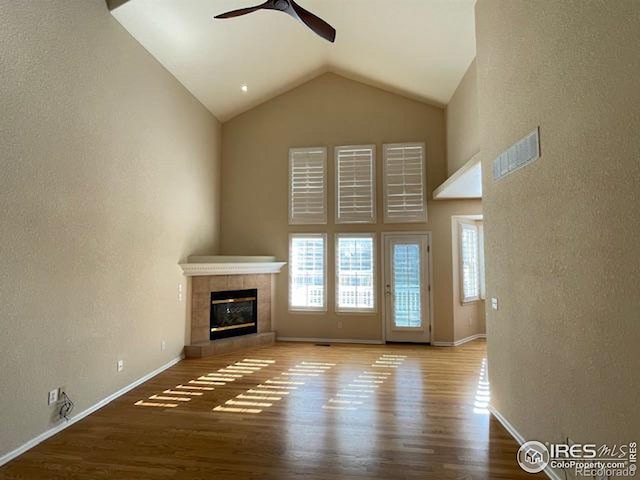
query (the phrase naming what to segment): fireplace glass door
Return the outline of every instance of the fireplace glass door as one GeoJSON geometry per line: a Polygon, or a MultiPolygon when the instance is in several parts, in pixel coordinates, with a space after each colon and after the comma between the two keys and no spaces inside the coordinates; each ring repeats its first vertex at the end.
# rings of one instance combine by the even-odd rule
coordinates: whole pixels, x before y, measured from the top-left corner
{"type": "Polygon", "coordinates": [[[211,292],[210,340],[248,334],[257,332],[257,289],[252,289],[248,290],[229,291],[219,292],[211,292]]]}

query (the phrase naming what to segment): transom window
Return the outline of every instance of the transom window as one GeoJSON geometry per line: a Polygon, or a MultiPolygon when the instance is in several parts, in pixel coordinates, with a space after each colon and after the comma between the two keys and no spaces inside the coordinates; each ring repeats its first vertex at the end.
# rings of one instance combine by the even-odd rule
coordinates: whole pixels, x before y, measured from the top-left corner
{"type": "Polygon", "coordinates": [[[325,147],[316,147],[312,148],[291,148],[289,154],[289,224],[327,224],[326,173],[326,160],[327,152],[325,147]]]}
{"type": "Polygon", "coordinates": [[[375,191],[376,187],[375,180],[375,145],[365,145],[363,146],[343,146],[335,148],[336,170],[336,223],[375,223],[376,210],[375,206],[376,198],[375,191]]]}
{"type": "Polygon", "coordinates": [[[427,222],[425,159],[425,145],[421,143],[407,143],[405,144],[385,144],[383,148],[384,194],[384,223],[402,223],[427,222]]]}

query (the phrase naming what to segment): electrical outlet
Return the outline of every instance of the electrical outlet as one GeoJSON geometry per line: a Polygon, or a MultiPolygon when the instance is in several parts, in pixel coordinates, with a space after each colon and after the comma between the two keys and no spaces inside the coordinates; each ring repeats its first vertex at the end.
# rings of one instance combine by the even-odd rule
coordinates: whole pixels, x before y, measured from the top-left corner
{"type": "Polygon", "coordinates": [[[124,369],[124,360],[118,360],[117,363],[117,372],[122,372],[124,369]]]}
{"type": "Polygon", "coordinates": [[[182,302],[183,298],[183,287],[182,283],[179,283],[177,287],[178,302],[182,302]]]}
{"type": "Polygon", "coordinates": [[[51,390],[48,394],[48,405],[50,405],[54,404],[58,401],[59,393],[59,388],[55,388],[57,389],[51,390]]]}
{"type": "Polygon", "coordinates": [[[161,342],[161,351],[165,351],[166,347],[166,342],[167,341],[163,340],[161,342]]]}
{"type": "Polygon", "coordinates": [[[340,329],[341,329],[343,325],[341,320],[338,320],[337,324],[337,328],[340,329]]]}
{"type": "Polygon", "coordinates": [[[491,306],[493,310],[498,310],[498,299],[499,298],[493,297],[491,299],[491,306]]]}

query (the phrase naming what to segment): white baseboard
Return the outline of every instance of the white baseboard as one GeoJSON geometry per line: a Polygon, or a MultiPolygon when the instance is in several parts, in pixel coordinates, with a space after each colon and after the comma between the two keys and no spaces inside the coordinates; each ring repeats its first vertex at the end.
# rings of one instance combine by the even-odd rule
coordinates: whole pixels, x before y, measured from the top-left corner
{"type": "Polygon", "coordinates": [[[453,342],[439,341],[432,341],[431,344],[433,346],[448,346],[450,347],[455,346],[459,346],[465,343],[478,339],[482,338],[486,338],[486,334],[476,334],[453,342]]]}
{"type": "MultiPolygon", "coordinates": [[[[381,340],[344,339],[320,338],[296,337],[277,337],[275,341],[292,342],[323,343],[338,343],[367,344],[378,345],[385,344],[385,342],[381,340]]],[[[458,346],[471,341],[482,338],[486,338],[486,334],[477,334],[452,342],[431,341],[431,346],[448,346],[446,347],[458,346]]]]}
{"type": "Polygon", "coordinates": [[[81,412],[75,415],[65,422],[61,423],[50,429],[44,432],[15,449],[0,457],[0,467],[47,439],[51,437],[82,419],[124,394],[155,376],[176,364],[184,358],[183,354],[162,366],[138,379],[134,382],[124,387],[81,412]]]}
{"type": "Polygon", "coordinates": [[[381,340],[373,340],[351,339],[342,339],[320,338],[289,337],[277,337],[275,341],[292,342],[297,342],[320,343],[341,343],[364,344],[373,344],[378,345],[385,343],[381,340]]]}
{"type": "Polygon", "coordinates": [[[505,417],[500,414],[491,404],[488,407],[489,412],[498,420],[507,431],[518,443],[520,445],[524,444],[526,441],[524,437],[511,425],[505,417]]]}
{"type": "MultiPolygon", "coordinates": [[[[489,412],[498,420],[507,431],[518,443],[520,445],[524,444],[526,440],[505,417],[501,414],[490,404],[488,407],[489,412]]],[[[565,480],[559,476],[549,465],[543,472],[552,480],[565,480]]]]}

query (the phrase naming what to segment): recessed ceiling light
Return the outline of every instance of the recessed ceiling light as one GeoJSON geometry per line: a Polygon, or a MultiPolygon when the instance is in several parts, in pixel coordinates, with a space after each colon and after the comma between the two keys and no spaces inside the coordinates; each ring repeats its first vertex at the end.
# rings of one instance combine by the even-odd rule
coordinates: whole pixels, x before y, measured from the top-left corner
{"type": "Polygon", "coordinates": [[[242,84],[241,87],[242,92],[248,92],[248,86],[246,84],[242,84]]]}

